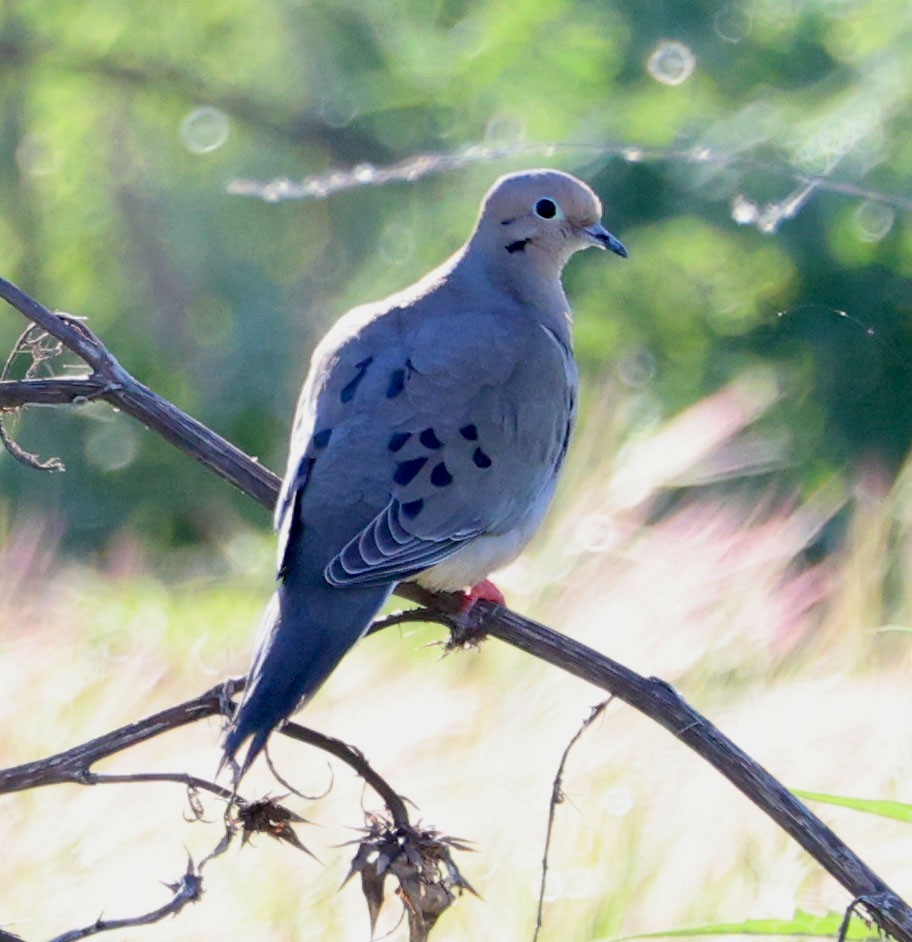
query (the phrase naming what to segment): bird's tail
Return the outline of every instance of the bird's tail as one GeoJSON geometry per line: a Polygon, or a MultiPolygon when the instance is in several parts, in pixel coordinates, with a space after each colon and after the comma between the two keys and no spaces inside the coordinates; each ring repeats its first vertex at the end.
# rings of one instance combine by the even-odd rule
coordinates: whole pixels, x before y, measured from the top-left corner
{"type": "Polygon", "coordinates": [[[286,580],[280,587],[265,613],[244,697],[225,737],[223,765],[234,760],[239,749],[247,739],[251,741],[237,776],[238,781],[264,747],[272,731],[317,691],[345,654],[361,637],[390,594],[391,586],[364,588],[336,588],[326,584],[321,574],[308,585],[301,585],[299,580],[286,580]]]}

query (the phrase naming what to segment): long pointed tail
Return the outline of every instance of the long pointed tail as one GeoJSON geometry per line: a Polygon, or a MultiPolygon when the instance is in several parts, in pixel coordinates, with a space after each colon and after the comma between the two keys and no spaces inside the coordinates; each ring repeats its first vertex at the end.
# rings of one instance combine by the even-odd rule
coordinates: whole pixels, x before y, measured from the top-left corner
{"type": "Polygon", "coordinates": [[[316,578],[285,580],[266,611],[245,694],[224,741],[224,762],[232,761],[247,738],[252,739],[237,776],[239,780],[263,748],[272,731],[317,691],[345,654],[361,637],[390,594],[392,586],[365,588],[336,588],[326,584],[320,572],[316,578]]]}

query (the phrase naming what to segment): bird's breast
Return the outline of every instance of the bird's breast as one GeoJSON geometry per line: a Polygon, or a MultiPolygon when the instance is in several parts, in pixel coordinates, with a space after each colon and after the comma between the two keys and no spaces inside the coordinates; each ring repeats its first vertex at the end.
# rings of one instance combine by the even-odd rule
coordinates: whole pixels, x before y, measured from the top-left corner
{"type": "Polygon", "coordinates": [[[540,494],[524,515],[518,520],[516,526],[505,532],[494,534],[484,534],[467,543],[444,561],[418,575],[414,580],[425,588],[435,591],[457,591],[472,586],[486,578],[489,574],[503,568],[516,559],[539,528],[550,504],[554,489],[553,485],[540,494]]]}

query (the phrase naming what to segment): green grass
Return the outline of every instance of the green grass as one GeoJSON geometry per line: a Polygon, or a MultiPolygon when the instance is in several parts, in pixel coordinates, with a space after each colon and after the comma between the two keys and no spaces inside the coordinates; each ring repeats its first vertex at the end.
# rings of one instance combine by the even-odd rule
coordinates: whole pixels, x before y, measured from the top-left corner
{"type": "MultiPolygon", "coordinates": [[[[609,416],[593,401],[553,518],[529,552],[499,580],[513,606],[647,673],[664,677],[785,784],[822,793],[910,802],[912,695],[909,638],[879,626],[910,623],[906,483],[878,492],[873,477],[854,486],[855,514],[844,551],[802,570],[794,559],[843,499],[835,484],[799,503],[711,489],[656,516],[656,496],[679,481],[714,481],[722,464],[746,476],[759,455],[752,423],[770,401],[768,384],[733,386],[623,449],[609,416]]],[[[441,657],[439,628],[391,629],[358,645],[301,718],[312,726],[357,744],[381,773],[416,804],[416,819],[474,842],[478,853],[459,855],[459,865],[483,898],[467,897],[440,921],[435,937],[509,942],[531,938],[548,798],[560,752],[600,693],[493,640],[477,651],[441,657]]],[[[5,766],[45,756],[200,692],[225,675],[245,670],[257,619],[271,587],[272,546],[266,535],[240,534],[213,559],[191,560],[158,577],[129,540],[108,554],[107,566],[90,567],[54,557],[50,530],[22,522],[8,525],[0,556],[0,751],[5,766]]],[[[619,703],[590,729],[571,757],[564,784],[568,800],[558,810],[543,942],[600,939],[701,926],[782,925],[799,910],[818,918],[846,907],[848,895],[738,792],[665,732],[619,703]]],[[[168,899],[161,882],[174,879],[218,841],[221,807],[207,802],[207,822],[188,823],[184,795],[177,785],[55,787],[0,798],[0,924],[31,942],[95,920],[149,910],[168,899]]],[[[298,833],[320,862],[263,837],[209,865],[203,901],[157,927],[107,935],[111,939],[366,940],[370,930],[356,880],[338,892],[353,850],[344,846],[376,800],[348,770],[301,746],[276,741],[271,752],[282,773],[306,793],[332,792],[320,801],[288,800],[309,822],[298,833]]],[[[901,894],[912,895],[907,826],[848,808],[816,805],[818,813],[901,894]]],[[[103,764],[109,770],[181,770],[211,777],[218,760],[219,725],[211,721],[158,739],[103,764]]],[[[247,791],[282,792],[259,765],[246,782],[247,791]]],[[[394,926],[399,904],[389,901],[378,935],[394,926]]],[[[403,924],[389,938],[406,938],[403,924]]]]}

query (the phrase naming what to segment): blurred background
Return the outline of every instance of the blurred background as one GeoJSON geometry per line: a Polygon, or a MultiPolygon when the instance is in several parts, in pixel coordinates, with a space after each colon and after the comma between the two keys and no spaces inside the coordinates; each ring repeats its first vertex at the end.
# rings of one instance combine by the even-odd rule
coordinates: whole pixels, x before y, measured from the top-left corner
{"type": "MultiPolygon", "coordinates": [[[[909,365],[912,360],[912,10],[901,0],[754,0],[681,4],[666,0],[456,0],[136,2],[0,1],[0,273],[49,306],[83,316],[136,378],[280,472],[295,400],[314,342],[345,309],[404,287],[459,246],[471,229],[481,195],[502,172],[550,164],[583,176],[603,197],[606,223],[630,250],[627,262],[587,252],[567,268],[584,389],[581,421],[555,511],[537,544],[500,580],[513,606],[647,673],[664,676],[790,786],[911,801],[909,658],[909,365]]],[[[4,765],[40,757],[191,695],[245,667],[258,614],[271,589],[273,550],[267,513],[127,418],[99,405],[26,411],[5,424],[25,450],[65,461],[67,473],[39,474],[0,452],[0,757],[4,765]]],[[[598,694],[490,643],[479,653],[440,661],[433,629],[368,640],[319,695],[306,721],[357,743],[435,826],[478,842],[479,855],[459,862],[486,902],[466,901],[437,928],[439,938],[528,939],[548,795],[560,750],[598,694]]],[[[614,706],[581,745],[563,809],[543,938],[589,938],[846,906],[845,895],[723,781],[629,709],[614,706]]],[[[162,902],[160,885],[217,842],[217,827],[183,824],[180,789],[144,786],[141,821],[135,791],[47,792],[1,799],[5,878],[0,869],[0,924],[30,940],[162,902]]],[[[321,843],[322,866],[267,843],[213,864],[207,898],[190,913],[151,931],[161,938],[245,937],[252,939],[367,938],[367,920],[355,889],[336,894],[349,854],[336,848],[361,823],[359,786],[340,769],[330,798],[297,809],[324,825],[301,836],[321,843]]],[[[828,818],[899,892],[912,892],[903,828],[840,810],[828,818]]],[[[110,766],[214,772],[219,731],[215,726],[172,736],[110,766]]],[[[323,759],[279,746],[284,773],[312,792],[326,783],[323,759]]],[[[26,323],[12,309],[0,314],[0,348],[11,351],[26,323]]],[[[29,359],[17,356],[9,375],[23,376],[29,359]]],[[[65,357],[43,371],[75,372],[65,357]]]]}

